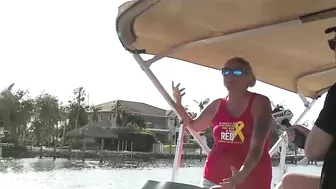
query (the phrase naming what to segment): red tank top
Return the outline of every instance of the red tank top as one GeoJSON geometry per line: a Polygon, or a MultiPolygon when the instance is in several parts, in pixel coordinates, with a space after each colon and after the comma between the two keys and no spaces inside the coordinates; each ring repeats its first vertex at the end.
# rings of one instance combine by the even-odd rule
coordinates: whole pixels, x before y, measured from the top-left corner
{"type": "MultiPolygon", "coordinates": [[[[232,117],[227,110],[226,105],[226,99],[222,99],[219,109],[212,122],[214,127],[213,129],[214,145],[206,160],[204,172],[204,178],[218,185],[224,178],[228,178],[232,176],[231,167],[232,166],[238,169],[242,166],[244,161],[247,156],[249,150],[253,127],[253,117],[251,111],[252,104],[257,94],[252,93],[249,100],[248,105],[246,109],[240,117],[232,117]]],[[[270,146],[270,139],[267,139],[262,157],[258,164],[242,184],[236,187],[236,189],[244,188],[245,189],[255,188],[262,189],[271,189],[272,170],[271,159],[268,153],[270,146]]]]}

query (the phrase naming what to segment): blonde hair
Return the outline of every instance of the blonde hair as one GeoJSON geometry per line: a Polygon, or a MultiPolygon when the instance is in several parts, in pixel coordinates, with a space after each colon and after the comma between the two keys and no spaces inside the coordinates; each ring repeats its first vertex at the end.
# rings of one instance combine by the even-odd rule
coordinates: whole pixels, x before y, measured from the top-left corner
{"type": "Polygon", "coordinates": [[[249,87],[251,87],[255,86],[256,82],[256,78],[251,65],[248,61],[241,57],[236,57],[229,59],[226,63],[226,64],[230,62],[236,62],[240,64],[244,65],[244,66],[249,74],[251,75],[252,80],[250,84],[249,83],[249,87]]]}

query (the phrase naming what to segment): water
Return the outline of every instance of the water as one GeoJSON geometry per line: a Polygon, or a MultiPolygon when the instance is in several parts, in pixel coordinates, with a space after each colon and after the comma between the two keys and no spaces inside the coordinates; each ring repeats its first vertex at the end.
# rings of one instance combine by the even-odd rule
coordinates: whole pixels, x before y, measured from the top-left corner
{"type": "MultiPolygon", "coordinates": [[[[170,181],[172,168],[172,160],[160,160],[137,162],[126,162],[116,161],[100,164],[96,161],[89,161],[83,162],[74,160],[70,161],[63,159],[57,159],[55,162],[51,159],[22,159],[18,160],[0,160],[0,182],[1,186],[16,188],[33,189],[63,189],[80,188],[91,189],[95,188],[104,189],[140,189],[146,180],[170,181]]],[[[197,185],[200,184],[203,163],[198,160],[185,160],[180,171],[178,181],[197,185]]],[[[321,166],[289,166],[287,171],[292,171],[307,172],[319,174],[321,170],[321,166]]],[[[273,170],[274,181],[278,180],[278,170],[275,166],[273,170]]]]}

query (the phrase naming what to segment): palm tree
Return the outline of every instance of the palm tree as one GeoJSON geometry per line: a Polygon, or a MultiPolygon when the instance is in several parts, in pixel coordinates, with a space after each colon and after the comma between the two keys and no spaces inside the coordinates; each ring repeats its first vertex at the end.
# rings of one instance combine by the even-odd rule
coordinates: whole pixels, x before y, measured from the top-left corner
{"type": "MultiPolygon", "coordinates": [[[[23,142],[25,145],[25,142],[27,134],[27,126],[31,120],[32,117],[34,113],[34,100],[32,99],[28,99],[21,102],[21,109],[19,113],[22,126],[22,136],[23,142]]],[[[21,129],[19,129],[19,133],[21,133],[20,131],[21,129]]]]}
{"type": "Polygon", "coordinates": [[[59,129],[62,129],[62,140],[61,147],[65,146],[64,145],[65,135],[66,129],[68,122],[68,107],[64,106],[61,103],[60,105],[60,109],[59,107],[60,112],[60,116],[61,128],[59,129]]]}
{"type": "Polygon", "coordinates": [[[200,108],[200,113],[210,101],[210,100],[211,99],[207,98],[204,100],[199,102],[195,100],[193,101],[197,103],[199,108],[200,108]]]}
{"type": "Polygon", "coordinates": [[[0,118],[4,125],[4,129],[9,131],[12,142],[17,143],[18,137],[18,133],[25,127],[27,123],[30,119],[32,108],[31,99],[27,98],[28,91],[26,91],[19,89],[14,92],[14,83],[13,83],[0,92],[0,118]]]}
{"type": "Polygon", "coordinates": [[[74,89],[73,93],[76,95],[77,105],[77,115],[75,125],[75,129],[79,128],[78,127],[78,125],[80,113],[81,102],[85,100],[85,91],[83,87],[79,87],[79,88],[74,89]]]}
{"type": "Polygon", "coordinates": [[[91,113],[92,111],[91,119],[91,123],[94,125],[96,125],[99,119],[98,118],[98,112],[102,110],[101,106],[96,106],[92,105],[90,108],[91,113]]]}
{"type": "MultiPolygon", "coordinates": [[[[205,131],[205,135],[208,147],[211,148],[212,148],[214,142],[213,139],[212,132],[213,128],[211,127],[210,127],[205,131]]],[[[199,112],[202,112],[205,107],[209,104],[210,100],[211,99],[207,98],[201,101],[198,101],[194,100],[194,102],[198,104],[199,110],[199,112]]]]}
{"type": "MultiPolygon", "coordinates": [[[[207,98],[201,101],[198,101],[194,100],[194,102],[198,104],[199,109],[199,113],[200,111],[201,113],[206,106],[207,105],[209,104],[210,100],[211,99],[207,98]]],[[[212,128],[210,127],[205,131],[207,132],[205,132],[208,137],[210,131],[210,137],[212,137],[211,132],[212,134],[212,128]]]]}
{"type": "Polygon", "coordinates": [[[38,141],[40,144],[41,140],[41,136],[43,136],[49,139],[52,137],[54,141],[55,140],[55,136],[57,136],[57,130],[59,122],[61,119],[61,114],[59,104],[57,97],[54,96],[46,93],[43,93],[37,97],[36,100],[36,106],[35,110],[36,114],[34,125],[36,130],[35,132],[36,136],[40,141],[38,141]]]}
{"type": "Polygon", "coordinates": [[[126,108],[123,104],[121,100],[116,100],[112,106],[110,112],[115,120],[115,124],[118,126],[122,126],[122,127],[126,126],[129,114],[128,115],[128,110],[126,108]]]}
{"type": "Polygon", "coordinates": [[[110,112],[115,120],[115,124],[120,127],[127,127],[125,126],[140,128],[146,128],[147,123],[141,116],[130,112],[123,104],[121,100],[116,100],[112,106],[110,112]]]}
{"type": "Polygon", "coordinates": [[[85,103],[86,94],[85,91],[83,87],[80,87],[73,90],[74,97],[73,98],[73,99],[68,101],[68,106],[67,108],[68,112],[69,126],[67,129],[71,130],[75,129],[79,129],[77,128],[87,125],[89,121],[88,117],[89,105],[88,107],[85,103]]]}

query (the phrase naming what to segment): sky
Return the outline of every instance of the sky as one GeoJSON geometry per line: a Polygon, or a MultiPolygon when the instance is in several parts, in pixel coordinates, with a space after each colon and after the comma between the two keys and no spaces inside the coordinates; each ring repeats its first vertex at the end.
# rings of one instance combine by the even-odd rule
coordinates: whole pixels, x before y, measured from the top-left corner
{"type": "MultiPolygon", "coordinates": [[[[43,91],[56,95],[61,101],[66,102],[71,98],[73,89],[80,86],[84,87],[89,97],[89,105],[102,103],[118,99],[142,102],[169,110],[169,106],[133,58],[131,54],[124,50],[117,37],[115,26],[115,20],[118,8],[125,0],[102,0],[98,1],[76,0],[60,0],[56,1],[34,0],[16,0],[14,1],[0,1],[0,64],[1,68],[0,81],[0,90],[14,83],[17,88],[29,89],[32,97],[38,95],[43,91]]],[[[171,82],[181,83],[181,86],[186,88],[186,94],[184,98],[184,105],[188,105],[196,111],[198,107],[193,100],[213,99],[225,97],[227,93],[224,88],[221,74],[219,71],[176,60],[166,58],[153,64],[151,68],[168,92],[171,93],[171,82]]],[[[267,96],[274,102],[283,104],[294,112],[294,118],[299,116],[304,109],[303,103],[297,95],[260,82],[250,90],[267,96]]],[[[315,104],[311,110],[302,120],[315,120],[323,105],[325,94],[315,104]]]]}

